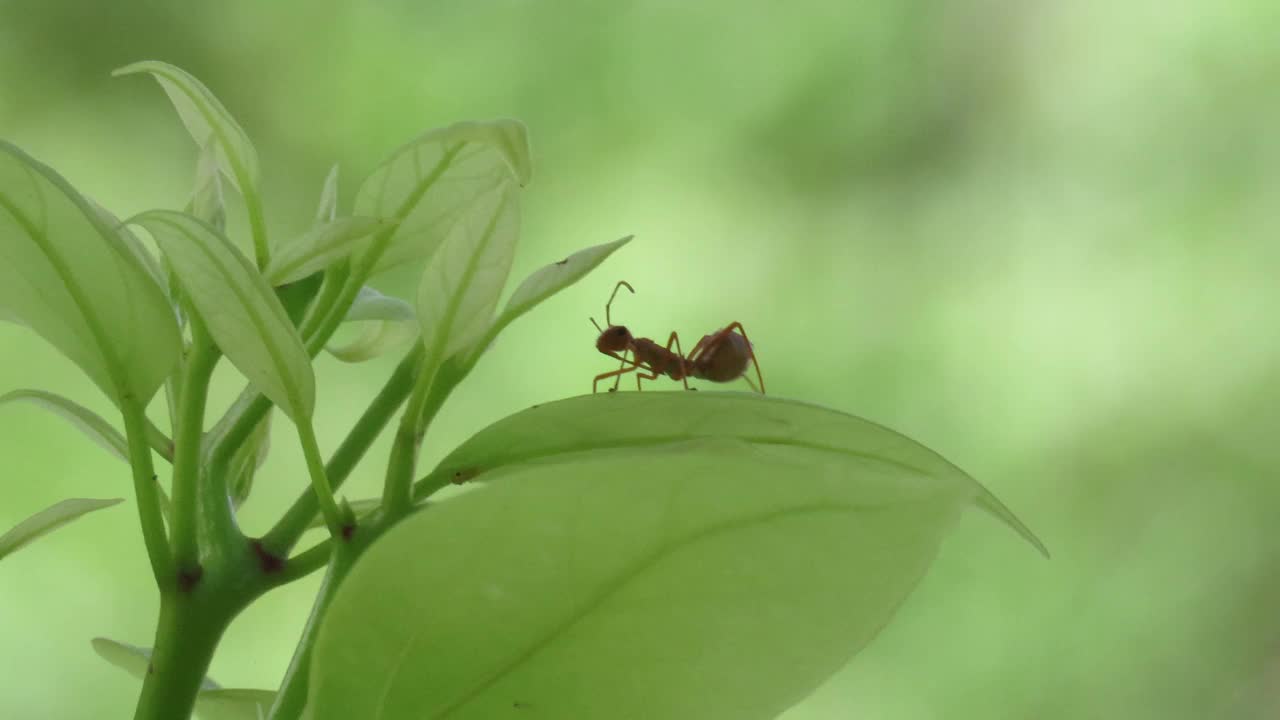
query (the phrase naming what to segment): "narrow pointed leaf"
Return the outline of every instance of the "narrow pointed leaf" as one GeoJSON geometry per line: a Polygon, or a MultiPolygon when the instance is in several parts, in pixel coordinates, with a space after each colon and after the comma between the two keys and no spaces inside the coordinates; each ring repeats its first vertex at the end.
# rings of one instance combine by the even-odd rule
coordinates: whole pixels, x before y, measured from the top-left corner
{"type": "Polygon", "coordinates": [[[307,277],[346,257],[367,243],[362,242],[374,234],[391,228],[395,223],[371,217],[349,217],[330,221],[317,225],[298,238],[278,248],[267,268],[265,274],[269,283],[275,287],[307,277]]]}
{"type": "MultiPolygon", "coordinates": [[[[633,236],[628,236],[612,242],[583,249],[562,260],[540,268],[524,280],[511,296],[502,312],[495,318],[486,335],[490,340],[509,324],[543,301],[565,288],[575,283],[597,267],[616,250],[629,242],[633,236]]],[[[474,356],[485,349],[477,346],[472,352],[474,356]]]]}
{"type": "Polygon", "coordinates": [[[87,513],[120,503],[123,499],[85,499],[75,498],[61,501],[27,518],[0,537],[0,559],[20,549],[42,536],[55,530],[87,513]]]}
{"type": "Polygon", "coordinates": [[[75,363],[116,403],[122,395],[131,395],[144,403],[151,398],[177,360],[180,344],[177,325],[167,299],[138,256],[97,207],[77,193],[62,177],[9,143],[0,141],[0,256],[0,317],[27,325],[75,363]]]}
{"type": "Polygon", "coordinates": [[[522,185],[529,181],[531,164],[526,129],[515,120],[498,120],[491,122],[465,122],[430,131],[398,150],[362,184],[356,196],[354,214],[400,220],[394,230],[381,232],[359,260],[370,266],[370,272],[377,273],[398,265],[431,258],[451,228],[477,196],[487,193],[496,177],[513,177],[522,185]]]}
{"type": "Polygon", "coordinates": [[[256,151],[246,134],[218,99],[199,81],[188,73],[172,65],[157,61],[142,61],[114,70],[113,77],[147,72],[157,80],[172,103],[181,120],[198,146],[203,147],[212,140],[216,145],[218,166],[238,190],[246,196],[257,195],[258,160],[256,151]]]}
{"type": "Polygon", "coordinates": [[[68,399],[57,394],[36,390],[25,389],[12,391],[0,396],[0,404],[19,402],[27,402],[43,408],[63,418],[100,446],[120,459],[128,462],[128,445],[125,436],[99,415],[68,399]]]}
{"type": "MultiPolygon", "coordinates": [[[[919,581],[972,491],[967,485],[880,460],[807,444],[805,415],[784,413],[796,441],[768,445],[734,437],[675,439],[658,446],[590,448],[579,435],[571,438],[579,453],[491,469],[495,482],[406,519],[366,551],[334,598],[317,640],[309,689],[315,720],[361,717],[468,720],[518,714],[519,709],[554,718],[633,717],[655,720],[766,720],[776,717],[817,688],[872,639],[919,581]]],[[[579,406],[582,424],[609,419],[579,406]]],[[[565,428],[549,423],[544,432],[555,436],[565,428]]],[[[615,397],[593,398],[602,407],[615,397]]],[[[680,428],[679,414],[665,415],[680,428]]],[[[768,409],[751,413],[775,417],[768,409]]]]}
{"type": "Polygon", "coordinates": [[[519,212],[517,190],[511,181],[502,181],[473,202],[452,229],[445,243],[429,262],[420,284],[416,308],[424,342],[443,359],[476,341],[486,330],[508,275],[519,233],[519,212]]]}
{"type": "Polygon", "coordinates": [[[531,462],[569,462],[581,453],[603,453],[625,448],[659,447],[670,442],[702,437],[735,439],[764,447],[794,444],[854,458],[861,458],[898,468],[902,472],[928,476],[958,487],[978,505],[1014,530],[1043,554],[1048,554],[1039,539],[990,492],[959,468],[919,443],[869,420],[814,405],[770,397],[733,393],[644,392],[581,396],[534,407],[500,420],[469,439],[448,455],[418,487],[418,495],[458,479],[486,479],[493,470],[531,462]]]}
{"type": "Polygon", "coordinates": [[[134,218],[131,222],[148,229],[171,264],[194,308],[203,317],[211,336],[225,355],[256,387],[295,421],[311,418],[314,406],[314,378],[309,357],[295,329],[274,293],[253,265],[222,235],[210,226],[182,213],[167,211],[150,211],[134,218]]]}
{"type": "Polygon", "coordinates": [[[330,222],[336,219],[338,203],[339,166],[335,163],[330,170],[325,179],[322,189],[316,215],[316,224],[330,222]]]}
{"type": "Polygon", "coordinates": [[[234,507],[238,508],[249,498],[257,472],[265,462],[270,452],[271,415],[270,411],[254,429],[244,444],[238,449],[233,458],[229,475],[232,479],[230,498],[234,507]]]}

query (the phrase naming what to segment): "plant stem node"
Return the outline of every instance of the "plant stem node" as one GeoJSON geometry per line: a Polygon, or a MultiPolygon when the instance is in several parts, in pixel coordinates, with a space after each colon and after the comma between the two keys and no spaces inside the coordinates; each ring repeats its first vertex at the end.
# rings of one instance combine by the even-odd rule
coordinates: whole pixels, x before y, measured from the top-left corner
{"type": "Polygon", "coordinates": [[[263,573],[268,575],[280,572],[284,569],[285,563],[285,559],[268,551],[261,541],[261,539],[255,539],[249,544],[258,562],[259,567],[263,573]]]}

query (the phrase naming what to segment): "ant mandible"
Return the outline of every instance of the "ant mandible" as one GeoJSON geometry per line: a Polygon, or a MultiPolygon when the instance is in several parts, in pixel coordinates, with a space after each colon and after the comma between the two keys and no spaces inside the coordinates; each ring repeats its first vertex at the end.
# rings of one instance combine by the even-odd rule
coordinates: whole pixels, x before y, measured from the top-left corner
{"type": "Polygon", "coordinates": [[[648,374],[636,372],[637,390],[641,389],[641,380],[652,380],[663,375],[682,382],[686,390],[690,389],[687,380],[691,377],[722,383],[742,378],[757,392],[764,394],[764,383],[751,345],[741,324],[736,322],[702,338],[694,347],[689,356],[683,354],[676,331],[671,333],[665,347],[650,339],[633,337],[626,327],[611,324],[610,307],[622,286],[634,294],[634,289],[625,281],[619,281],[606,305],[606,328],[602,329],[592,317],[592,322],[600,333],[595,345],[600,352],[621,361],[622,365],[618,370],[595,376],[592,391],[597,392],[599,381],[613,377],[615,382],[610,392],[617,390],[623,374],[644,369],[648,374]],[[745,374],[748,364],[754,365],[759,383],[758,389],[745,374]],[[629,350],[632,358],[626,358],[629,350]]]}

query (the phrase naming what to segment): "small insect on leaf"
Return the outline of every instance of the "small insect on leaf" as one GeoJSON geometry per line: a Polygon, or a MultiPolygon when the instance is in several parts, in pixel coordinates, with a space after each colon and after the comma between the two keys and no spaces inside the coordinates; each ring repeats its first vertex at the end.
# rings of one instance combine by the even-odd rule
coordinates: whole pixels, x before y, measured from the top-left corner
{"type": "Polygon", "coordinates": [[[61,501],[23,520],[0,537],[0,559],[17,551],[37,539],[69,523],[85,514],[123,502],[123,499],[87,499],[75,498],[61,501]]]}

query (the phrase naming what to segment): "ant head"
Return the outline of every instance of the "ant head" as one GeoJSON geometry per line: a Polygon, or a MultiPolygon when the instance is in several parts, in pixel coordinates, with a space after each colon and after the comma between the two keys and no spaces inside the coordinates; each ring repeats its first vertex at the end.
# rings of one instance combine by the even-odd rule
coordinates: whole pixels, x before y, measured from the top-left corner
{"type": "Polygon", "coordinates": [[[612,324],[610,312],[612,303],[621,287],[625,287],[634,294],[634,289],[625,281],[619,281],[606,305],[606,323],[608,327],[602,329],[598,323],[592,318],[592,323],[600,333],[596,343],[597,348],[601,353],[610,354],[620,352],[626,349],[632,341],[632,337],[626,326],[616,326],[612,324]]]}
{"type": "MultiPolygon", "coordinates": [[[[606,354],[616,353],[626,350],[632,340],[632,336],[625,326],[611,326],[601,330],[595,345],[599,351],[606,354]]],[[[597,329],[601,329],[597,323],[597,329]]]]}

